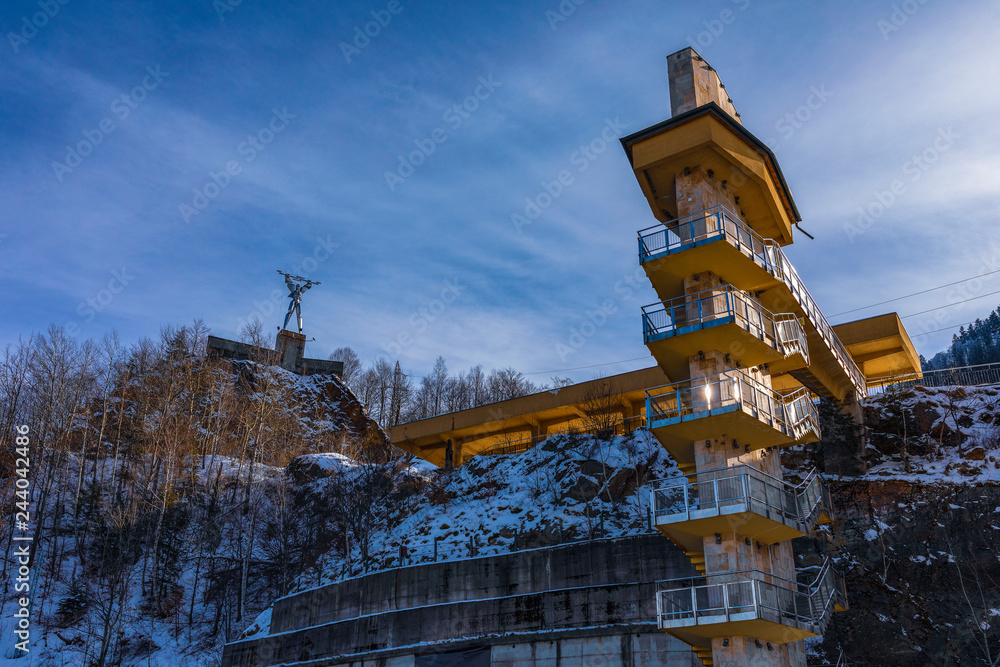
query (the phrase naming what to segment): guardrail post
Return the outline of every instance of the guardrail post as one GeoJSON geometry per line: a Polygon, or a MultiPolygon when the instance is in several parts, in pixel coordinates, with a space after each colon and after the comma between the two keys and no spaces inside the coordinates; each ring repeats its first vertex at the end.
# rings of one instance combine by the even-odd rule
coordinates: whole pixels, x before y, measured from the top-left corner
{"type": "Polygon", "coordinates": [[[690,502],[689,483],[686,481],[684,485],[684,496],[685,512],[686,520],[690,520],[690,502]]]}
{"type": "Polygon", "coordinates": [[[723,601],[725,610],[726,620],[728,623],[730,620],[730,611],[729,594],[728,596],[729,588],[730,583],[722,583],[723,593],[723,601]]]}
{"type": "Polygon", "coordinates": [[[749,486],[748,474],[744,473],[741,477],[742,481],[743,491],[743,495],[744,501],[749,511],[753,511],[749,486]]]}

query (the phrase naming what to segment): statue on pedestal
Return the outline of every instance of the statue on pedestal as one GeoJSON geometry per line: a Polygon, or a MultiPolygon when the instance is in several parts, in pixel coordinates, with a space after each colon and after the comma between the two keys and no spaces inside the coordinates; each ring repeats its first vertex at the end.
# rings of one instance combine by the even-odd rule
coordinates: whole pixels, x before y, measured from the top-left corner
{"type": "Polygon", "coordinates": [[[301,302],[303,294],[313,286],[321,284],[317,281],[309,280],[299,276],[294,276],[279,270],[277,272],[285,277],[285,282],[289,290],[289,295],[290,301],[283,325],[278,330],[286,329],[294,310],[297,320],[298,328],[298,332],[302,334],[303,326],[301,314],[301,302]]]}

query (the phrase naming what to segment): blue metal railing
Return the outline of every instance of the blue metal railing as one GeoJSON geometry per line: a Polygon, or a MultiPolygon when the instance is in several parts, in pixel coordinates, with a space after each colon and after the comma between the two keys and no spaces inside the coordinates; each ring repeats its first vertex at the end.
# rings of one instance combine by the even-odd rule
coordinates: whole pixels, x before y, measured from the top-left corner
{"type": "Polygon", "coordinates": [[[644,262],[654,257],[674,253],[725,237],[729,243],[762,266],[768,262],[764,239],[740,221],[738,217],[721,205],[642,230],[638,232],[640,262],[644,262]]]}
{"type": "Polygon", "coordinates": [[[785,284],[849,378],[858,397],[865,396],[867,385],[865,377],[847,351],[780,247],[773,240],[765,239],[752,230],[734,214],[721,205],[638,231],[640,263],[721,239],[725,240],[785,284]]]}
{"type": "Polygon", "coordinates": [[[746,330],[780,351],[776,336],[773,315],[754,301],[744,292],[728,285],[690,294],[663,302],[642,307],[644,338],[647,343],[658,336],[671,336],[727,319],[737,322],[746,330]]]}
{"type": "Polygon", "coordinates": [[[818,439],[820,433],[818,412],[807,390],[803,387],[784,395],[772,389],[742,370],[734,369],[715,374],[646,390],[646,412],[649,428],[654,428],[657,422],[667,421],[673,423],[684,421],[686,417],[695,418],[700,413],[732,407],[754,415],[760,421],[796,440],[801,440],[812,431],[818,439]]]}

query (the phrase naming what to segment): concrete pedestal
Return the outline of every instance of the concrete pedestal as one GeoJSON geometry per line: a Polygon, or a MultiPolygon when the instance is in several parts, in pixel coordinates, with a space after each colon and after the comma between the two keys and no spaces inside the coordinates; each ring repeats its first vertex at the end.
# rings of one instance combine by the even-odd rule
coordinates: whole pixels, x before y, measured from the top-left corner
{"type": "Polygon", "coordinates": [[[275,345],[275,350],[278,355],[278,363],[282,368],[294,372],[298,372],[302,369],[306,340],[306,336],[303,334],[286,330],[280,330],[277,335],[275,345]]]}

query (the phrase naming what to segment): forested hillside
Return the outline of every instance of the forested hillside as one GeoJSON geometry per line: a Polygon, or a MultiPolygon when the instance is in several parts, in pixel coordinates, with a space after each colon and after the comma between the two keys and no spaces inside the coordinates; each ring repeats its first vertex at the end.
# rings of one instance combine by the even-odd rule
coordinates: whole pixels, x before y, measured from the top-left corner
{"type": "MultiPolygon", "coordinates": [[[[302,377],[251,362],[214,361],[204,357],[206,331],[197,322],[193,327],[166,328],[157,342],[146,340],[127,348],[111,335],[96,343],[78,343],[57,328],[5,353],[0,380],[3,457],[0,472],[5,481],[0,502],[0,536],[6,549],[0,572],[5,583],[14,579],[14,536],[30,536],[32,655],[37,658],[48,645],[63,664],[137,664],[156,654],[162,664],[205,647],[211,656],[329,549],[330,541],[351,522],[339,503],[328,507],[303,506],[283,468],[298,456],[314,452],[339,452],[365,464],[394,485],[407,474],[391,458],[384,434],[346,387],[335,377],[302,377]],[[20,498],[15,491],[14,432],[21,425],[28,427],[28,487],[20,498]],[[29,509],[27,529],[14,525],[15,509],[29,509]]],[[[5,607],[0,626],[7,657],[13,656],[13,587],[5,585],[5,607]]]]}
{"type": "Polygon", "coordinates": [[[960,327],[959,332],[953,336],[952,342],[948,349],[933,356],[929,361],[924,360],[924,370],[942,369],[1000,362],[1000,306],[984,319],[978,319],[969,325],[960,327]]]}
{"type": "MultiPolygon", "coordinates": [[[[14,536],[31,535],[31,652],[25,665],[217,665],[224,642],[267,630],[267,609],[283,594],[375,570],[445,558],[465,558],[579,540],[649,531],[645,503],[655,478],[680,476],[660,445],[642,429],[624,437],[554,436],[523,455],[476,457],[450,474],[393,454],[382,431],[344,382],[332,377],[301,377],[252,362],[221,362],[203,357],[205,329],[198,325],[164,329],[159,339],[125,347],[110,335],[97,344],[77,342],[55,329],[5,353],[0,379],[2,434],[0,533],[6,552],[0,574],[8,584],[15,579],[14,536]],[[18,465],[13,435],[18,424],[29,426],[28,529],[16,526],[18,465]]],[[[810,649],[814,664],[994,664],[1000,652],[998,538],[1000,534],[1000,395],[995,387],[933,388],[890,389],[866,404],[867,444],[835,405],[821,405],[824,442],[783,452],[786,473],[792,480],[818,464],[830,481],[837,512],[835,527],[795,544],[800,565],[807,568],[829,553],[845,574],[851,606],[810,649]]],[[[17,595],[7,585],[0,614],[0,652],[12,658],[17,595]]]]}

